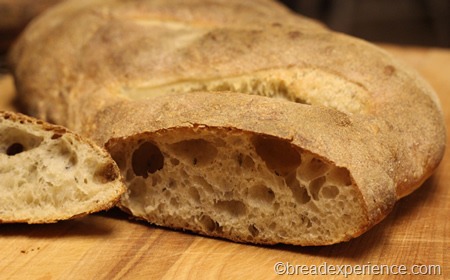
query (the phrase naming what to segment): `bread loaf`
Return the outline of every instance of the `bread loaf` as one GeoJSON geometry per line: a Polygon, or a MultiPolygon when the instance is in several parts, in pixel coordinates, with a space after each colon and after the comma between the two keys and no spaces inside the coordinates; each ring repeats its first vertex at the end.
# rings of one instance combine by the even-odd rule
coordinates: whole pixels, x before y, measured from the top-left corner
{"type": "Polygon", "coordinates": [[[120,202],[121,207],[136,217],[155,224],[243,242],[270,244],[325,245],[344,241],[360,235],[385,217],[400,198],[415,190],[437,167],[443,155],[446,135],[441,109],[435,93],[423,79],[382,50],[364,41],[331,31],[317,23],[293,14],[273,1],[177,0],[97,1],[70,1],[50,11],[30,25],[10,54],[21,102],[28,113],[71,128],[106,146],[118,164],[128,188],[120,202]]]}
{"type": "Polygon", "coordinates": [[[121,181],[119,170],[107,152],[99,147],[62,127],[53,125],[15,113],[0,111],[0,223],[24,222],[29,223],[49,223],[84,215],[109,208],[115,204],[125,189],[121,181]]]}

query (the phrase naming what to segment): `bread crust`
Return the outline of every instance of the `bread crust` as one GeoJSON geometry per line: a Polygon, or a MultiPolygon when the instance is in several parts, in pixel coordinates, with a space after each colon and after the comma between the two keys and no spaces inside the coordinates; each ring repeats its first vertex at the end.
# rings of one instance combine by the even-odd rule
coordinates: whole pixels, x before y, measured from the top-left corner
{"type": "Polygon", "coordinates": [[[237,1],[74,1],[58,7],[36,21],[18,41],[10,56],[22,102],[29,113],[69,127],[94,139],[96,143],[105,144],[143,133],[175,128],[191,128],[195,126],[231,128],[253,133],[276,136],[349,170],[364,200],[367,211],[367,222],[356,226],[356,237],[384,218],[398,200],[416,189],[435,169],[443,157],[446,136],[442,112],[437,97],[429,85],[416,73],[382,50],[364,41],[330,31],[316,23],[295,15],[271,1],[248,4],[237,1]],[[288,101],[238,93],[243,87],[221,89],[217,85],[252,84],[252,77],[267,87],[276,87],[288,101]],[[307,92],[317,92],[317,99],[307,92]]]}

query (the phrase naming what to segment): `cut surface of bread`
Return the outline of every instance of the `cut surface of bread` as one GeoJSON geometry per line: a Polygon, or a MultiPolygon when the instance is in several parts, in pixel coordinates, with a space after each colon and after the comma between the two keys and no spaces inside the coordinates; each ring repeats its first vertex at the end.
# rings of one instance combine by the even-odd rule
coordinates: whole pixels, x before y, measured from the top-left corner
{"type": "Polygon", "coordinates": [[[71,218],[106,209],[114,205],[124,190],[118,168],[107,152],[99,148],[95,145],[62,127],[48,124],[19,114],[4,112],[0,112],[0,222],[7,223],[17,222],[36,223],[48,223],[71,218]]]}
{"type": "Polygon", "coordinates": [[[361,223],[368,218],[363,200],[348,171],[306,151],[297,148],[289,142],[271,136],[246,132],[233,129],[200,127],[190,128],[181,128],[140,135],[108,147],[120,166],[129,189],[121,201],[121,205],[136,216],[153,222],[159,225],[186,229],[208,235],[224,237],[237,241],[259,243],[291,243],[314,244],[318,242],[329,243],[335,240],[347,239],[356,234],[359,228],[355,228],[355,222],[361,223]]]}
{"type": "Polygon", "coordinates": [[[120,203],[123,209],[152,223],[240,241],[270,244],[325,245],[344,241],[363,233],[385,217],[399,199],[417,189],[436,169],[443,156],[446,137],[442,111],[434,90],[415,72],[384,51],[367,42],[331,31],[311,20],[295,15],[274,1],[208,0],[79,0],[64,2],[34,21],[21,36],[9,55],[18,89],[19,100],[28,113],[67,127],[91,138],[100,145],[105,145],[119,165],[128,188],[120,203]],[[309,169],[316,163],[321,166],[319,175],[309,169]]]}

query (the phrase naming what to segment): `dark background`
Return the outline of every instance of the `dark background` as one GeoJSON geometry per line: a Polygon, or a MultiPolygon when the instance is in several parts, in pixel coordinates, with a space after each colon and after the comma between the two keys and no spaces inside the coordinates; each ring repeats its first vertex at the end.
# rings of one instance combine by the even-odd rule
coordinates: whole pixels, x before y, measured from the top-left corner
{"type": "Polygon", "coordinates": [[[359,37],[374,42],[422,46],[450,47],[450,0],[278,0],[293,10],[307,16],[320,20],[332,29],[359,37]]]}

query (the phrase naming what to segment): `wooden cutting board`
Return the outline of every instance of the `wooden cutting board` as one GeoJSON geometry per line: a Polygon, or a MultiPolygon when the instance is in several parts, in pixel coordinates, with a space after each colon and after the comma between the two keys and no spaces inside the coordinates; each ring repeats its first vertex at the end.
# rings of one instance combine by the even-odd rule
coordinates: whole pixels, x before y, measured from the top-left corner
{"type": "MultiPolygon", "coordinates": [[[[287,267],[290,272],[299,273],[291,279],[344,279],[341,269],[350,271],[362,273],[363,264],[368,275],[368,266],[372,264],[372,275],[356,276],[351,274],[348,279],[386,279],[386,276],[374,276],[383,268],[386,275],[386,266],[391,266],[392,273],[408,273],[414,270],[440,275],[414,276],[409,274],[392,276],[388,279],[450,279],[450,157],[448,151],[437,172],[418,190],[411,195],[401,200],[387,218],[364,235],[349,242],[325,247],[265,246],[251,246],[178,232],[141,223],[128,221],[127,216],[116,210],[50,225],[0,225],[0,279],[216,279],[275,279],[279,277],[274,270],[275,263],[281,262],[280,269],[287,267]],[[319,269],[336,269],[335,275],[301,275],[306,272],[307,264],[310,274],[314,274],[314,265],[319,269]]],[[[414,67],[427,78],[439,94],[446,116],[447,127],[450,127],[450,50],[399,47],[395,46],[383,46],[414,67]]],[[[0,89],[0,97],[7,91],[0,89]]],[[[0,85],[11,86],[7,81],[0,85]]]]}

